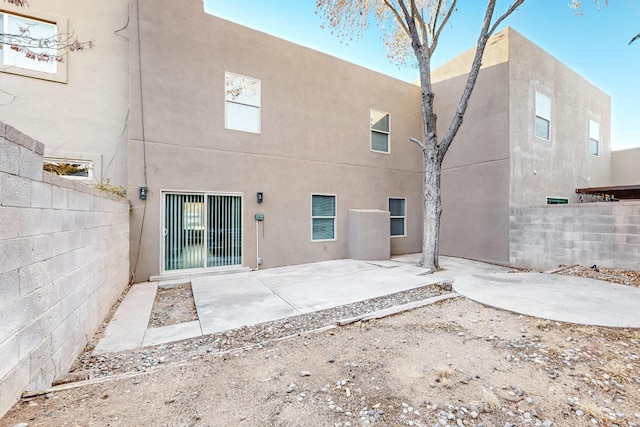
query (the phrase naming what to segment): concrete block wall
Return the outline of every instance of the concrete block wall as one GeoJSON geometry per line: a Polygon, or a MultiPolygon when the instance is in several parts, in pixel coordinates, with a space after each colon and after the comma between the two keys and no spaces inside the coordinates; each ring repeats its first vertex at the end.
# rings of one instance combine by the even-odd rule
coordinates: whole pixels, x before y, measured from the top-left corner
{"type": "Polygon", "coordinates": [[[640,202],[607,202],[564,205],[553,205],[510,208],[510,264],[517,267],[528,267],[545,270],[564,265],[580,264],[589,266],[594,265],[640,271],[640,202]]]}
{"type": "Polygon", "coordinates": [[[68,371],[73,360],[82,350],[128,283],[129,273],[129,206],[126,200],[79,183],[43,171],[43,145],[0,121],[0,417],[15,403],[23,391],[45,388],[60,374],[68,371]]]}

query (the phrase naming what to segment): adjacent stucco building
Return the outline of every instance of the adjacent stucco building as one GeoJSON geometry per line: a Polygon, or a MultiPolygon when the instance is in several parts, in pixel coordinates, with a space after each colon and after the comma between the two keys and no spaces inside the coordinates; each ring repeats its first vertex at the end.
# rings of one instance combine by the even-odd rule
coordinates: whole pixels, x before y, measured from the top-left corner
{"type": "MultiPolygon", "coordinates": [[[[18,34],[21,28],[28,28],[31,35],[46,39],[58,35],[65,42],[72,42],[76,37],[83,42],[94,41],[96,47],[79,52],[59,51],[64,57],[64,62],[26,59],[24,52],[16,52],[7,45],[0,52],[0,120],[45,144],[44,164],[68,163],[78,166],[82,171],[73,178],[88,183],[108,183],[118,186],[126,186],[126,163],[128,96],[128,0],[111,0],[107,2],[79,0],[30,0],[28,7],[18,7],[6,2],[0,2],[0,16],[5,42],[23,44],[24,39],[12,39],[7,34],[18,34]]],[[[53,50],[33,48],[36,53],[57,53],[53,50]]]]}
{"type": "MultiPolygon", "coordinates": [[[[575,189],[589,184],[595,186],[608,184],[611,176],[610,121],[610,97],[511,28],[507,28],[494,36],[487,46],[481,71],[462,126],[443,164],[442,186],[443,208],[440,253],[509,265],[509,207],[558,203],[578,203],[575,189]]],[[[474,53],[473,48],[433,72],[439,132],[443,132],[455,111],[474,53]]]]}

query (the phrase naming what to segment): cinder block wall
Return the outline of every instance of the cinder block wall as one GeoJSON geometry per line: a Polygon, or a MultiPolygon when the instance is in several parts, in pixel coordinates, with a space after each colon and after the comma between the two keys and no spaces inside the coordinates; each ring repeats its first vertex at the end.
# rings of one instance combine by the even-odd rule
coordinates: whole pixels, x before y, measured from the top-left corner
{"type": "Polygon", "coordinates": [[[565,205],[553,205],[533,207],[510,207],[510,264],[519,267],[528,267],[547,270],[562,265],[582,264],[590,266],[594,264],[606,267],[640,270],[640,202],[608,202],[565,205]]]}
{"type": "Polygon", "coordinates": [[[48,387],[56,376],[67,371],[126,286],[129,275],[128,239],[129,231],[128,201],[82,184],[43,171],[43,145],[0,121],[0,417],[13,405],[23,391],[48,387]]]}

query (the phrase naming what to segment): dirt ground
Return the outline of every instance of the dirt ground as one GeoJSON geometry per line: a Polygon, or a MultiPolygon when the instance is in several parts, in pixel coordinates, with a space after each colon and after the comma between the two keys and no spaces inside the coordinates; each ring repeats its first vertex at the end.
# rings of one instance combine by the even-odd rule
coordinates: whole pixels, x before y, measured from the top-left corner
{"type": "MultiPolygon", "coordinates": [[[[286,339],[261,339],[253,346],[217,353],[193,350],[180,362],[155,365],[143,372],[124,372],[96,378],[83,385],[20,401],[0,422],[0,427],[26,423],[30,426],[126,426],[137,425],[172,426],[447,426],[640,426],[640,330],[583,326],[547,321],[489,308],[461,297],[382,319],[295,335],[286,339]]],[[[640,273],[573,267],[558,273],[586,276],[597,274],[638,287],[640,273]]],[[[164,351],[176,352],[197,344],[184,342],[164,351]]]]}

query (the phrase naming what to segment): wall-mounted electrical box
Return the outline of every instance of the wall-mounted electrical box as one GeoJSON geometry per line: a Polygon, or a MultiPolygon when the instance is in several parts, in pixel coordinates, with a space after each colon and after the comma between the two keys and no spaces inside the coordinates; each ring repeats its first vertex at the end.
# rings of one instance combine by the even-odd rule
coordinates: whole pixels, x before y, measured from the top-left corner
{"type": "Polygon", "coordinates": [[[258,221],[263,221],[264,219],[264,214],[257,213],[256,215],[255,213],[255,220],[258,221]]]}

